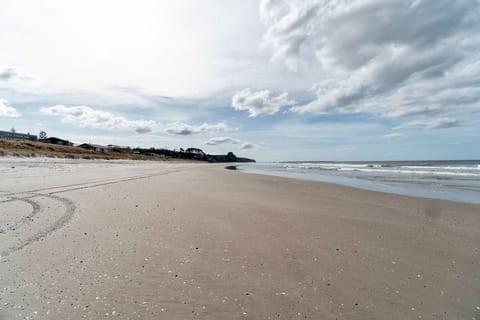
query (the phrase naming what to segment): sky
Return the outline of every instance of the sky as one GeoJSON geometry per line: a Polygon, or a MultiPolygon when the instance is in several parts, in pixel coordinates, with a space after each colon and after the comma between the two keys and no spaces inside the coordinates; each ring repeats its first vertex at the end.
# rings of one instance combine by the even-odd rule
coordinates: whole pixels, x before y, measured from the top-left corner
{"type": "Polygon", "coordinates": [[[43,129],[47,134],[80,143],[112,144],[175,149],[193,147],[215,154],[230,152],[261,161],[300,161],[480,159],[480,0],[474,0],[188,0],[165,1],[159,0],[65,0],[0,0],[0,129],[38,134],[43,129]]]}

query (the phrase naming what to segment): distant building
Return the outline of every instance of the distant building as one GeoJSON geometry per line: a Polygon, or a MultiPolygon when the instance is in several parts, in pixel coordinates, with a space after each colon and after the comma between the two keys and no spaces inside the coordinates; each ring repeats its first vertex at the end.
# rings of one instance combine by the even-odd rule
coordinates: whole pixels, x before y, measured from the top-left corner
{"type": "Polygon", "coordinates": [[[9,131],[0,131],[0,140],[16,140],[33,141],[37,141],[37,139],[38,139],[36,135],[32,135],[28,133],[27,134],[9,131]]]}
{"type": "Polygon", "coordinates": [[[108,147],[110,151],[114,152],[125,153],[129,153],[131,152],[131,148],[128,146],[123,146],[113,145],[109,144],[108,147]]]}
{"type": "Polygon", "coordinates": [[[84,143],[84,144],[79,145],[78,147],[88,150],[99,152],[105,152],[110,151],[110,148],[107,146],[105,146],[101,145],[84,143]]]}
{"type": "Polygon", "coordinates": [[[67,140],[65,140],[55,137],[48,137],[50,138],[41,139],[38,141],[45,143],[53,144],[57,145],[72,146],[73,146],[73,143],[67,140]]]}

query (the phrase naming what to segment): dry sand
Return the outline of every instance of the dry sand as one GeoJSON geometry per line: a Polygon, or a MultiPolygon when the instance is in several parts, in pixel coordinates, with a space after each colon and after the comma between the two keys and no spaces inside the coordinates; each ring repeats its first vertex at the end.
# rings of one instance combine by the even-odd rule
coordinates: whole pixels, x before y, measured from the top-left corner
{"type": "Polygon", "coordinates": [[[480,206],[378,193],[329,184],[247,174],[223,169],[220,165],[119,161],[53,160],[0,158],[0,304],[0,319],[363,319],[480,319],[480,206]]]}

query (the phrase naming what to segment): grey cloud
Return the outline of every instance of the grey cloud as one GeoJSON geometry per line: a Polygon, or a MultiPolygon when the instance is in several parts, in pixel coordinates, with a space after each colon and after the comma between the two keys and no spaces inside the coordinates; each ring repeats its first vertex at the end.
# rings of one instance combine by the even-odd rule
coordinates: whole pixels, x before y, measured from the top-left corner
{"type": "Polygon", "coordinates": [[[14,69],[10,67],[6,68],[5,68],[1,70],[0,71],[0,80],[7,81],[16,76],[16,73],[14,69]]]}
{"type": "Polygon", "coordinates": [[[205,143],[208,145],[216,145],[228,143],[233,144],[239,144],[240,142],[239,140],[229,137],[215,137],[210,139],[205,143]]]}
{"type": "Polygon", "coordinates": [[[255,145],[251,143],[244,143],[241,145],[241,149],[244,150],[251,149],[255,148],[255,145]]]}
{"type": "Polygon", "coordinates": [[[315,99],[305,104],[292,107],[293,112],[322,114],[335,112],[346,113],[361,112],[372,113],[386,117],[410,117],[429,114],[448,116],[460,105],[473,112],[478,112],[480,103],[480,81],[480,69],[474,56],[478,56],[480,21],[480,2],[472,0],[457,1],[443,0],[385,0],[363,1],[346,0],[334,2],[315,0],[298,1],[261,1],[260,10],[261,19],[266,28],[264,44],[271,49],[273,60],[284,61],[289,68],[296,70],[299,65],[317,64],[324,72],[314,88],[315,99]]]}
{"type": "Polygon", "coordinates": [[[355,70],[374,60],[385,53],[385,49],[389,47],[400,49],[405,48],[411,53],[425,53],[430,56],[430,49],[435,51],[444,46],[440,43],[464,32],[471,33],[473,20],[478,9],[478,2],[472,0],[468,1],[433,0],[417,1],[418,5],[412,6],[415,1],[397,0],[380,0],[364,2],[349,0],[336,5],[325,5],[319,1],[314,1],[319,8],[316,32],[325,32],[325,41],[317,41],[316,46],[320,53],[320,59],[328,58],[336,60],[336,64],[350,70],[355,70]]]}
{"type": "Polygon", "coordinates": [[[190,125],[182,123],[173,123],[168,126],[165,130],[166,133],[177,135],[190,135],[210,132],[214,132],[225,131],[229,130],[229,127],[224,123],[223,122],[216,124],[210,124],[206,123],[199,125],[190,125]]]}
{"type": "Polygon", "coordinates": [[[144,134],[152,132],[152,128],[148,126],[140,126],[135,129],[136,134],[137,133],[140,134],[144,134]]]}
{"type": "Polygon", "coordinates": [[[361,102],[350,108],[356,112],[368,112],[375,113],[387,118],[422,116],[467,117],[472,114],[478,113],[480,109],[480,82],[478,81],[480,74],[480,62],[455,66],[450,70],[446,76],[432,80],[428,79],[407,82],[401,87],[387,95],[365,99],[361,102]]]}
{"type": "Polygon", "coordinates": [[[34,80],[34,76],[26,72],[21,68],[9,66],[4,66],[6,67],[0,67],[0,81],[4,81],[5,82],[16,79],[26,81],[30,80],[34,80]]]}
{"type": "Polygon", "coordinates": [[[182,127],[184,128],[167,128],[165,131],[170,134],[183,135],[190,135],[195,133],[194,131],[186,127],[182,127]]]}
{"type": "Polygon", "coordinates": [[[440,119],[435,119],[427,121],[428,120],[422,121],[416,121],[408,122],[394,128],[396,130],[417,130],[440,129],[444,129],[448,128],[457,127],[460,125],[460,121],[454,118],[442,118],[440,119]]]}
{"type": "Polygon", "coordinates": [[[253,149],[261,146],[261,144],[255,144],[247,142],[242,141],[234,138],[228,137],[214,137],[205,142],[205,144],[213,146],[223,144],[229,144],[240,145],[238,148],[242,150],[253,149]]]}
{"type": "Polygon", "coordinates": [[[254,92],[247,88],[237,92],[232,98],[232,107],[237,110],[248,111],[250,117],[255,117],[262,114],[267,114],[271,115],[277,113],[282,108],[286,106],[292,106],[295,102],[288,99],[288,93],[283,93],[276,96],[270,96],[270,92],[266,90],[254,92]]]}

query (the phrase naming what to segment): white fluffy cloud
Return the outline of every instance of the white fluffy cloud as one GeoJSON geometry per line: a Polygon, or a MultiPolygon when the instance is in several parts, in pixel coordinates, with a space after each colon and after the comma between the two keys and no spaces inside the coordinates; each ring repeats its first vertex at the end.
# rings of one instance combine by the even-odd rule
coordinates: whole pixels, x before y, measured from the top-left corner
{"type": "Polygon", "coordinates": [[[7,100],[3,99],[0,99],[0,117],[19,117],[20,115],[15,108],[9,105],[7,100]]]}
{"type": "Polygon", "coordinates": [[[152,131],[152,127],[156,124],[152,121],[146,120],[129,120],[123,117],[114,115],[109,112],[94,109],[87,106],[75,106],[69,107],[62,105],[56,105],[56,106],[41,108],[40,111],[45,114],[62,117],[62,122],[70,123],[80,127],[88,128],[113,129],[131,129],[140,134],[144,134],[152,131]]]}
{"type": "Polygon", "coordinates": [[[228,126],[223,122],[216,124],[212,124],[204,123],[200,125],[194,126],[196,125],[190,125],[183,123],[173,123],[168,126],[165,130],[166,133],[177,135],[190,135],[211,132],[218,132],[225,131],[229,130],[228,126]]]}
{"type": "Polygon", "coordinates": [[[478,59],[480,20],[480,2],[472,0],[457,1],[443,0],[379,0],[365,1],[343,0],[332,2],[317,0],[294,1],[284,0],[262,0],[260,6],[260,16],[265,27],[264,44],[273,51],[273,61],[284,61],[289,68],[297,71],[314,64],[322,70],[318,82],[312,87],[316,98],[302,105],[295,106],[290,109],[298,113],[314,113],[318,114],[364,112],[392,118],[413,116],[420,117],[433,114],[448,116],[461,108],[466,113],[480,111],[480,69],[478,59]]]}
{"type": "Polygon", "coordinates": [[[448,128],[457,127],[460,125],[460,121],[454,118],[441,118],[439,119],[428,120],[422,121],[416,121],[408,122],[394,128],[396,130],[416,130],[437,129],[444,129],[448,128]]]}
{"type": "Polygon", "coordinates": [[[253,92],[247,88],[237,92],[232,98],[232,107],[237,110],[248,111],[250,117],[255,117],[262,114],[267,114],[271,115],[277,113],[283,107],[290,106],[296,103],[288,98],[288,93],[282,93],[277,96],[270,96],[270,92],[267,90],[253,92]]]}

